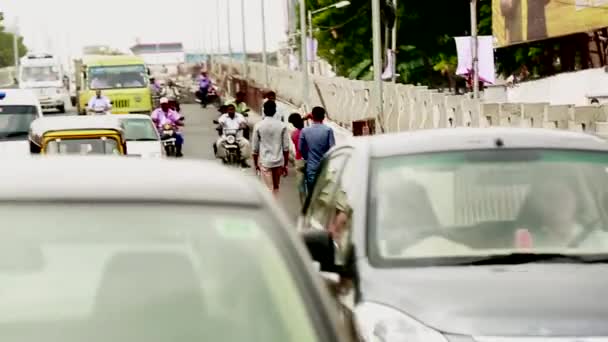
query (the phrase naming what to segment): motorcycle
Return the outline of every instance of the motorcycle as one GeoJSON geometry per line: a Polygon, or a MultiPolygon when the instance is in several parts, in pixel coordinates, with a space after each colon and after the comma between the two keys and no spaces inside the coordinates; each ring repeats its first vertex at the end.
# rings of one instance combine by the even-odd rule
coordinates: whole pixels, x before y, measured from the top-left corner
{"type": "Polygon", "coordinates": [[[173,125],[169,124],[164,124],[162,128],[161,135],[161,142],[164,148],[167,157],[177,157],[177,149],[176,144],[177,140],[175,136],[176,134],[173,125]]]}
{"type": "Polygon", "coordinates": [[[225,155],[223,159],[223,163],[227,165],[240,165],[240,148],[237,142],[237,136],[238,130],[224,130],[223,138],[221,143],[225,151],[225,155]]]}

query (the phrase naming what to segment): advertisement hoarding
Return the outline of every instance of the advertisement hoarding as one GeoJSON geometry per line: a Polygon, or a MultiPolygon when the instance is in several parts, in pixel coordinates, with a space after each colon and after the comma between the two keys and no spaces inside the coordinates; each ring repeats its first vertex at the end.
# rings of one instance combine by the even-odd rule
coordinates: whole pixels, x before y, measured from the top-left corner
{"type": "Polygon", "coordinates": [[[602,28],[608,27],[608,0],[492,0],[493,26],[493,34],[495,38],[495,47],[501,47],[583,32],[587,32],[602,28]]]}

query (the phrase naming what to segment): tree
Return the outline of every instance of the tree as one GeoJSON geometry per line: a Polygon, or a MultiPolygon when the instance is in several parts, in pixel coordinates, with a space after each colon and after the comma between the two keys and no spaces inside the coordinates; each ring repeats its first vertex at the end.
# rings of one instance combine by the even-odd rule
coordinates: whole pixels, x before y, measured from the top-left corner
{"type": "MultiPolygon", "coordinates": [[[[13,41],[13,34],[6,31],[4,27],[0,25],[0,67],[14,66],[15,62],[14,60],[13,41]]],[[[23,57],[27,53],[27,49],[23,42],[23,37],[18,37],[18,43],[19,57],[23,57]]]]}

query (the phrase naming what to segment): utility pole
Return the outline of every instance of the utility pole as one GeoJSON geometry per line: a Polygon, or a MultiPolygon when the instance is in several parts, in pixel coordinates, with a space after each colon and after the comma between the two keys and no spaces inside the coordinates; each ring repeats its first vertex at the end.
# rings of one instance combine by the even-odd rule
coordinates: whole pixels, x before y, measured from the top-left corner
{"type": "Polygon", "coordinates": [[[472,41],[471,43],[472,47],[473,79],[473,83],[474,99],[479,99],[479,68],[478,49],[479,51],[477,24],[477,0],[471,0],[470,4],[471,16],[471,27],[472,41]]]}
{"type": "Polygon", "coordinates": [[[230,18],[230,0],[226,0],[227,21],[227,26],[226,24],[228,39],[227,37],[228,43],[228,52],[231,59],[233,59],[234,56],[233,55],[231,41],[231,36],[230,25],[231,27],[230,18]]]}
{"type": "MultiPolygon", "coordinates": [[[[314,46],[313,30],[312,17],[312,11],[308,11],[308,27],[309,31],[310,43],[314,46]]],[[[314,76],[315,70],[315,64],[313,60],[312,61],[312,56],[310,56],[311,58],[310,71],[314,76]]]]}
{"type": "Polygon", "coordinates": [[[266,89],[269,85],[269,76],[267,56],[266,34],[265,7],[265,0],[260,0],[261,4],[261,8],[262,30],[262,46],[263,48],[262,55],[264,67],[264,78],[265,82],[264,85],[266,89]]]}
{"type": "Polygon", "coordinates": [[[392,82],[395,83],[397,78],[396,73],[396,69],[397,61],[396,57],[397,47],[397,27],[398,21],[397,23],[398,17],[397,12],[398,0],[393,0],[393,4],[395,11],[395,20],[393,25],[392,34],[392,47],[391,45],[393,59],[392,72],[392,82]]]}
{"type": "Polygon", "coordinates": [[[301,61],[302,83],[302,99],[306,112],[309,108],[309,83],[308,60],[308,53],[307,40],[306,7],[305,0],[300,0],[300,24],[301,46],[301,61]]]}
{"type": "Polygon", "coordinates": [[[14,64],[15,68],[19,68],[19,46],[18,42],[19,38],[19,30],[18,17],[17,19],[16,17],[14,26],[15,24],[13,35],[13,46],[14,60],[14,64]]]}
{"type": "Polygon", "coordinates": [[[246,37],[245,12],[245,0],[241,0],[241,15],[242,37],[243,59],[243,76],[246,80],[247,79],[248,73],[248,62],[247,58],[246,37]]]}
{"type": "Polygon", "coordinates": [[[372,15],[373,37],[373,63],[374,79],[378,98],[377,99],[376,115],[378,120],[382,120],[383,110],[383,101],[382,66],[382,57],[381,26],[380,0],[372,0],[372,15]]]}

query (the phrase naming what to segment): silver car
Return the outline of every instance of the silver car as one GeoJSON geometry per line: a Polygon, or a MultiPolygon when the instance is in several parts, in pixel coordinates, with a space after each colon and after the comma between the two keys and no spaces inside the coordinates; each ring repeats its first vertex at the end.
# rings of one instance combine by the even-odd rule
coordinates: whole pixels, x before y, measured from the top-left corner
{"type": "Polygon", "coordinates": [[[46,158],[4,160],[0,175],[0,214],[2,218],[0,248],[0,339],[8,341],[122,341],[126,342],[179,341],[342,341],[324,290],[317,281],[305,249],[294,235],[285,215],[272,204],[268,194],[255,181],[213,163],[108,157],[92,157],[83,162],[81,158],[53,156],[46,158]]]}

